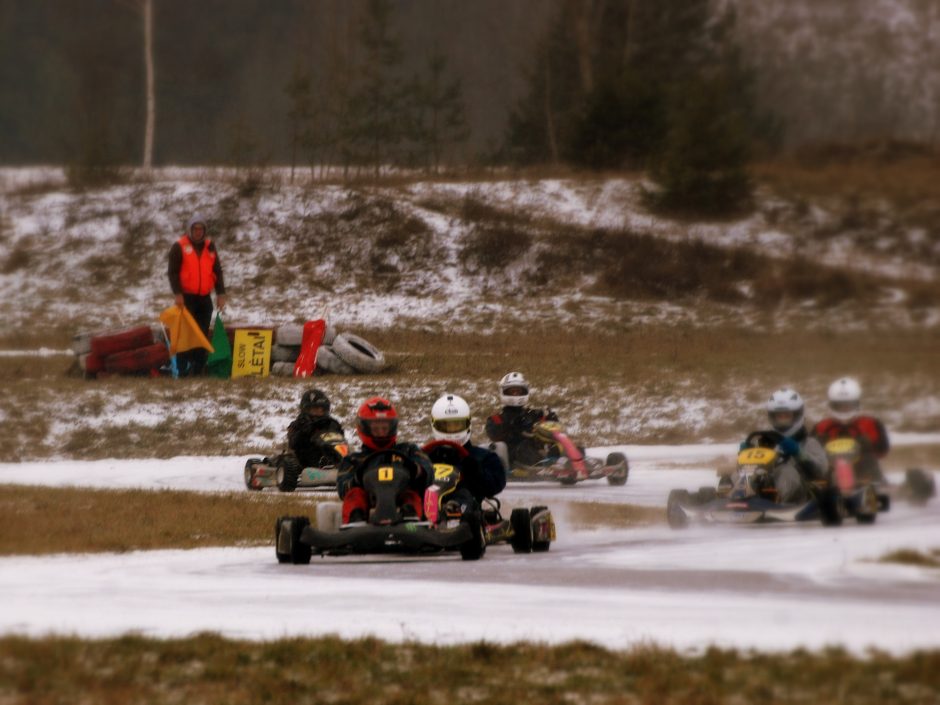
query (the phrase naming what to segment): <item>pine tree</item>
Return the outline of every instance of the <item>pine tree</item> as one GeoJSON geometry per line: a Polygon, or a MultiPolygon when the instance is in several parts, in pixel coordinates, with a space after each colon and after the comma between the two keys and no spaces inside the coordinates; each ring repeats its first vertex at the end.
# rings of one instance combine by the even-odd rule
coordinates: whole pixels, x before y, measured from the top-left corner
{"type": "Polygon", "coordinates": [[[425,76],[412,80],[408,91],[409,103],[412,107],[412,138],[423,157],[424,166],[434,173],[438,172],[446,149],[452,145],[464,142],[469,136],[462,84],[459,78],[449,78],[447,59],[441,51],[435,50],[428,59],[425,76]]]}

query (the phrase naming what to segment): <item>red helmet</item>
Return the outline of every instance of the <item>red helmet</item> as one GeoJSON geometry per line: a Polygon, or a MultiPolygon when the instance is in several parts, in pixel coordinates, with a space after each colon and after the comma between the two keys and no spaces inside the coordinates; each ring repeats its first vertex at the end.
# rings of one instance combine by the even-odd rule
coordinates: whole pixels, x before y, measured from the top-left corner
{"type": "Polygon", "coordinates": [[[357,432],[364,446],[372,450],[385,450],[395,445],[397,438],[398,417],[395,409],[388,400],[380,397],[372,397],[363,403],[358,411],[357,424],[357,432]]]}

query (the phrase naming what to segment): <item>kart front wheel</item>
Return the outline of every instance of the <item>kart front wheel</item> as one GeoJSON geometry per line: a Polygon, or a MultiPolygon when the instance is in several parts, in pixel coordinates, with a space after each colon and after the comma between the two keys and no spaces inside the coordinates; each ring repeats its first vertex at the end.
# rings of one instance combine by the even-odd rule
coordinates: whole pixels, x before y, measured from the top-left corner
{"type": "Polygon", "coordinates": [[[301,516],[285,516],[278,519],[276,523],[276,554],[280,563],[309,564],[312,556],[311,547],[300,540],[305,527],[309,526],[309,518],[301,516]]]}
{"type": "Polygon", "coordinates": [[[530,553],[533,549],[533,539],[530,510],[526,508],[517,508],[512,510],[510,518],[510,524],[512,531],[512,535],[510,541],[512,548],[515,553],[530,553]]]}
{"type": "Polygon", "coordinates": [[[838,489],[830,487],[820,491],[817,498],[820,520],[823,526],[840,526],[846,513],[844,498],[838,489]]]}
{"type": "Polygon", "coordinates": [[[290,455],[284,455],[278,461],[275,477],[279,491],[284,492],[292,492],[296,489],[299,477],[302,469],[297,461],[290,455]]]}
{"type": "Polygon", "coordinates": [[[469,526],[472,535],[470,539],[459,547],[462,560],[478,560],[482,558],[485,553],[486,547],[486,538],[481,516],[478,512],[471,512],[463,516],[461,521],[469,526]]]}

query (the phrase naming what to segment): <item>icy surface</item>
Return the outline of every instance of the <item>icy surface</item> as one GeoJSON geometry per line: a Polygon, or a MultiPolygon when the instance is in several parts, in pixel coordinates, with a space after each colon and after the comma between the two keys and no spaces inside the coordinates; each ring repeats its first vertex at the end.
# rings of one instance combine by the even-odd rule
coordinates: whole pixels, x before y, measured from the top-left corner
{"type": "MultiPolygon", "coordinates": [[[[547,554],[514,555],[508,547],[491,547],[482,561],[469,564],[453,556],[416,557],[316,558],[310,566],[277,565],[271,547],[0,558],[0,632],[36,635],[58,633],[103,636],[134,632],[170,638],[208,630],[239,638],[266,639],[292,635],[376,636],[395,641],[412,639],[435,644],[487,640],[501,642],[529,639],[555,643],[578,638],[617,648],[649,642],[699,651],[709,645],[770,650],[840,645],[860,654],[873,647],[899,653],[940,646],[940,571],[875,562],[887,552],[902,548],[924,551],[940,547],[940,502],[916,509],[899,503],[870,528],[849,523],[836,530],[815,525],[672,531],[663,525],[575,532],[566,517],[570,500],[663,505],[669,489],[714,483],[714,462],[735,449],[726,445],[617,447],[632,456],[631,480],[622,488],[591,481],[568,489],[553,484],[511,485],[502,496],[508,507],[540,502],[553,507],[558,519],[558,540],[547,554]],[[454,594],[473,594],[454,611],[454,594]]],[[[61,486],[172,488],[208,491],[242,491],[241,458],[189,458],[163,460],[31,463],[0,465],[0,481],[61,486]]],[[[938,442],[937,434],[899,438],[901,443],[938,442]]],[[[612,449],[593,449],[599,456],[612,449]]]]}

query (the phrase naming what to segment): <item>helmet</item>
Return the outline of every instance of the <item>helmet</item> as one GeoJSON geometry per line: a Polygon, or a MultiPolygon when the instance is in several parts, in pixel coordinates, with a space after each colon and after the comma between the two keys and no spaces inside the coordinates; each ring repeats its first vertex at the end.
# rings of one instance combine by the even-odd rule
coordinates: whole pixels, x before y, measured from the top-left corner
{"type": "Polygon", "coordinates": [[[313,388],[305,391],[301,399],[300,406],[300,410],[304,412],[308,411],[312,408],[320,408],[324,410],[323,416],[329,415],[331,406],[330,400],[324,392],[318,389],[313,388]]]}
{"type": "Polygon", "coordinates": [[[433,436],[437,440],[450,441],[462,446],[470,441],[471,414],[469,405],[462,397],[451,394],[445,394],[434,403],[431,412],[431,423],[433,436]]]}
{"type": "Polygon", "coordinates": [[[500,398],[504,406],[524,407],[528,403],[529,386],[524,376],[518,372],[510,372],[501,379],[499,384],[500,390],[500,398]]]}
{"type": "Polygon", "coordinates": [[[781,388],[772,394],[766,405],[769,420],[773,429],[786,436],[791,436],[803,426],[804,412],[804,402],[801,396],[792,388],[781,388]]]}
{"type": "Polygon", "coordinates": [[[860,412],[861,404],[861,386],[855,379],[844,377],[833,382],[830,386],[828,392],[829,406],[833,416],[844,423],[849,421],[860,412]]]}
{"type": "Polygon", "coordinates": [[[381,397],[372,397],[362,404],[358,411],[357,418],[357,432],[364,446],[372,450],[386,450],[395,445],[397,438],[398,419],[396,411],[389,401],[381,397]]]}

